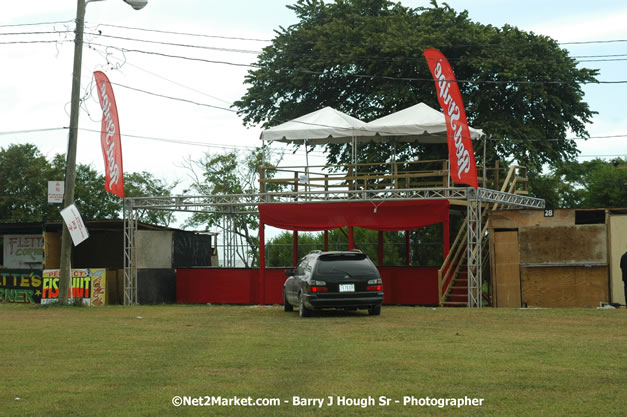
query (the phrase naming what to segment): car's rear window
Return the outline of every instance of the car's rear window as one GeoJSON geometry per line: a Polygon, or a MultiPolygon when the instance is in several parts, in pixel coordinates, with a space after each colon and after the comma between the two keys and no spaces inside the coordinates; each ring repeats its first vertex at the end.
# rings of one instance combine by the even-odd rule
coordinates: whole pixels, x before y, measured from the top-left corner
{"type": "Polygon", "coordinates": [[[356,274],[367,274],[376,273],[375,267],[370,261],[365,254],[328,254],[322,255],[318,258],[318,264],[315,271],[320,275],[327,274],[347,273],[351,275],[356,274]]]}

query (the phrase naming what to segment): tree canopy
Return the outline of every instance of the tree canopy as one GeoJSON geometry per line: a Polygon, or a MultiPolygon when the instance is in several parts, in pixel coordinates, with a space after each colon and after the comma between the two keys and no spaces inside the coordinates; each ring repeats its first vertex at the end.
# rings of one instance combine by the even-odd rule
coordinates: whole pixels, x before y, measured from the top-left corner
{"type": "MultiPolygon", "coordinates": [[[[267,148],[256,148],[242,156],[236,151],[221,153],[206,153],[200,158],[196,160],[189,158],[185,164],[191,180],[190,190],[199,195],[222,195],[237,194],[242,196],[242,200],[256,201],[254,194],[259,193],[259,173],[261,168],[273,166],[279,159],[275,158],[269,153],[267,148]]],[[[241,264],[247,267],[259,265],[258,255],[259,241],[257,233],[259,226],[259,219],[256,213],[250,212],[238,212],[236,207],[223,207],[223,211],[205,212],[196,212],[186,220],[184,227],[200,226],[207,230],[214,228],[222,231],[222,239],[231,239],[230,245],[234,251],[231,259],[225,261],[227,266],[235,266],[241,264]]],[[[269,184],[265,190],[269,191],[278,191],[277,186],[269,184]]]]}
{"type": "Polygon", "coordinates": [[[534,175],[530,178],[530,187],[533,194],[545,199],[547,207],[560,208],[627,208],[627,169],[620,169],[627,165],[627,161],[618,158],[611,162],[596,159],[579,163],[575,162],[565,163],[542,176],[534,175]]]}
{"type": "MultiPolygon", "coordinates": [[[[326,3],[320,0],[300,0],[288,7],[296,13],[299,22],[286,28],[280,26],[273,41],[259,56],[255,68],[248,73],[245,82],[249,87],[245,95],[234,104],[246,124],[262,123],[267,128],[329,105],[367,122],[420,102],[439,109],[433,80],[423,55],[425,48],[437,48],[449,59],[458,80],[471,126],[483,129],[489,138],[489,159],[514,157],[519,163],[538,168],[547,163],[556,164],[573,158],[578,153],[574,141],[567,139],[567,133],[587,138],[586,124],[594,113],[583,100],[582,84],[596,82],[597,70],[577,67],[576,61],[553,39],[506,25],[500,28],[471,21],[466,10],[459,13],[444,3],[441,7],[433,0],[432,7],[412,9],[387,0],[337,0],[326,3]]],[[[425,148],[415,144],[398,150],[401,159],[437,152],[445,157],[446,148],[425,148]]],[[[327,145],[329,163],[345,163],[350,160],[348,145],[327,145]]],[[[388,158],[391,152],[386,144],[371,144],[362,148],[362,158],[388,158]]]]}
{"type": "MultiPolygon", "coordinates": [[[[40,152],[35,145],[30,144],[18,145],[14,144],[0,150],[0,189],[0,222],[33,222],[60,221],[59,206],[47,203],[48,181],[64,180],[65,172],[65,155],[56,154],[50,162],[40,152]]],[[[119,218],[122,214],[122,199],[104,190],[104,176],[88,165],[78,163],[76,171],[75,203],[85,220],[119,218]]],[[[125,173],[125,196],[132,197],[169,195],[175,185],[156,178],[151,173],[125,173]]],[[[139,221],[166,226],[173,220],[172,212],[152,211],[140,212],[139,221]]]]}

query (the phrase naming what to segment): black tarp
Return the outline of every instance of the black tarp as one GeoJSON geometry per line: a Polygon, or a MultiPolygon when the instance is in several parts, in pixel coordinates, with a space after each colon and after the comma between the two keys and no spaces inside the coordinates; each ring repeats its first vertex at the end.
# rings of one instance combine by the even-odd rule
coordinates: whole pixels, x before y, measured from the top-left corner
{"type": "Polygon", "coordinates": [[[176,231],[174,234],[174,241],[173,268],[184,268],[204,266],[204,267],[211,266],[211,236],[192,232],[176,231]]]}
{"type": "Polygon", "coordinates": [[[139,269],[137,277],[138,283],[138,303],[143,305],[150,304],[171,304],[176,303],[176,272],[172,269],[139,269]]]}

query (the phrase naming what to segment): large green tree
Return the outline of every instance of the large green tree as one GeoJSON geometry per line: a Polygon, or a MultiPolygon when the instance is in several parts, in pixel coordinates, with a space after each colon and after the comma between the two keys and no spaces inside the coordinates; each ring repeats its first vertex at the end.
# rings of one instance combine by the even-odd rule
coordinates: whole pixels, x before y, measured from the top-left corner
{"type": "MultiPolygon", "coordinates": [[[[270,267],[282,267],[291,266],[293,262],[293,232],[286,231],[269,239],[266,245],[266,265],[270,267]]],[[[384,265],[405,265],[405,241],[404,232],[384,232],[384,265]]],[[[378,258],[378,231],[359,228],[354,228],[354,235],[356,246],[365,253],[376,263],[378,258]]],[[[298,260],[313,250],[322,250],[324,246],[324,235],[321,231],[317,233],[299,233],[298,240],[298,260]]],[[[348,231],[344,228],[328,231],[329,250],[348,250],[348,231]]]]}
{"type": "MultiPolygon", "coordinates": [[[[292,26],[279,28],[273,41],[259,56],[255,67],[246,77],[247,92],[235,105],[247,124],[261,123],[267,128],[329,105],[367,122],[422,101],[439,110],[433,81],[423,55],[424,48],[437,48],[449,59],[458,79],[470,125],[484,130],[491,139],[488,145],[489,159],[514,157],[519,163],[538,168],[545,163],[555,164],[573,158],[577,152],[575,142],[567,139],[567,132],[587,138],[586,124],[594,113],[583,100],[582,84],[596,81],[597,70],[578,68],[574,59],[551,38],[506,25],[500,28],[471,21],[466,10],[459,13],[444,3],[440,7],[432,0],[432,7],[412,9],[387,0],[299,0],[290,7],[300,20],[292,26]]],[[[398,158],[446,156],[446,148],[406,145],[398,150],[398,158]]],[[[389,157],[391,151],[386,143],[361,147],[361,159],[380,161],[389,157]]],[[[329,163],[347,163],[350,159],[347,145],[327,145],[329,163]]]]}
{"type": "MultiPolygon", "coordinates": [[[[258,201],[254,194],[259,193],[259,182],[260,168],[272,168],[280,159],[274,158],[267,148],[257,148],[243,155],[235,151],[224,153],[206,153],[200,158],[195,160],[190,158],[184,164],[190,175],[191,185],[188,192],[192,192],[196,195],[210,195],[215,196],[236,194],[241,196],[240,201],[244,202],[248,201],[253,207],[258,201]]],[[[243,265],[247,267],[258,265],[258,257],[259,241],[258,237],[259,219],[257,213],[237,206],[222,206],[211,211],[195,213],[185,222],[185,226],[202,227],[206,230],[220,230],[223,245],[234,251],[232,257],[227,256],[226,266],[232,266],[243,265]]],[[[281,186],[266,184],[266,191],[278,191],[281,186]]],[[[272,170],[266,173],[266,178],[272,178],[272,170]]]]}
{"type": "Polygon", "coordinates": [[[36,222],[57,217],[58,210],[47,203],[47,180],[56,180],[53,168],[47,160],[34,145],[29,144],[23,145],[9,145],[6,149],[0,147],[0,222],[36,222]]]}
{"type": "MultiPolygon", "coordinates": [[[[63,180],[65,171],[65,156],[57,154],[49,162],[33,144],[16,145],[14,144],[0,150],[0,222],[33,222],[60,221],[59,206],[47,203],[48,181],[63,180]]],[[[89,165],[78,164],[76,171],[75,203],[79,209],[84,220],[120,218],[122,214],[122,199],[104,190],[104,176],[89,165]]],[[[154,196],[169,195],[176,184],[161,180],[146,172],[125,174],[125,195],[129,197],[154,196]]],[[[174,219],[171,212],[150,211],[140,213],[139,221],[166,226],[174,219]]]]}
{"type": "Polygon", "coordinates": [[[619,157],[611,162],[599,159],[582,162],[567,162],[543,175],[535,175],[530,178],[530,187],[533,194],[545,199],[547,207],[564,208],[627,208],[627,191],[625,187],[627,183],[627,169],[621,169],[627,162],[619,157]]]}

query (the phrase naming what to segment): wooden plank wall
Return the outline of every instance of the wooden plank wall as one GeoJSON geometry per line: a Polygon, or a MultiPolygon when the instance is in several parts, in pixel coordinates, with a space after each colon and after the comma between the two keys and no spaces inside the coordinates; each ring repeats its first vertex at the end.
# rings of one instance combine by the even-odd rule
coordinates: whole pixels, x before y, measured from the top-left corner
{"type": "Polygon", "coordinates": [[[624,284],[622,280],[622,272],[620,268],[620,258],[627,250],[627,215],[619,215],[613,214],[609,216],[609,227],[610,263],[610,276],[611,302],[616,303],[625,304],[624,284]]]}
{"type": "Polygon", "coordinates": [[[60,262],[61,240],[60,233],[54,232],[46,232],[44,236],[45,254],[45,269],[60,269],[60,262]]]}
{"type": "Polygon", "coordinates": [[[518,231],[498,231],[493,234],[494,239],[495,289],[494,294],[496,307],[521,307],[521,293],[520,270],[518,235],[518,231]]]}
{"type": "Polygon", "coordinates": [[[124,304],[124,270],[120,269],[119,270],[113,269],[107,269],[106,273],[107,285],[107,305],[124,304]]]}
{"type": "Polygon", "coordinates": [[[529,307],[598,307],[601,302],[608,302],[609,298],[608,287],[608,266],[589,267],[577,266],[563,266],[559,267],[521,267],[522,302],[529,307]]]}
{"type": "MultiPolygon", "coordinates": [[[[600,302],[610,302],[610,262],[615,263],[616,254],[609,255],[614,237],[606,224],[575,224],[577,210],[572,209],[554,209],[554,217],[544,217],[544,210],[501,210],[490,213],[489,224],[490,228],[494,296],[494,305],[498,307],[520,307],[521,303],[530,307],[598,307],[600,302]],[[518,272],[518,293],[516,289],[516,268],[518,272]],[[518,238],[518,246],[514,245],[514,235],[518,238]],[[514,302],[518,295],[520,301],[514,302]]],[[[624,226],[616,227],[620,236],[627,235],[627,220],[624,226]]]]}
{"type": "Polygon", "coordinates": [[[574,265],[591,264],[607,264],[607,229],[605,224],[594,224],[592,225],[579,225],[548,227],[520,227],[520,263],[524,265],[542,265],[559,264],[563,265],[570,264],[574,265]]]}

